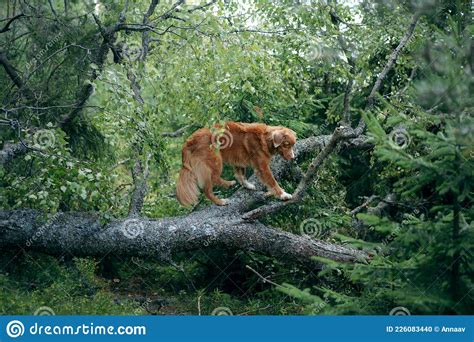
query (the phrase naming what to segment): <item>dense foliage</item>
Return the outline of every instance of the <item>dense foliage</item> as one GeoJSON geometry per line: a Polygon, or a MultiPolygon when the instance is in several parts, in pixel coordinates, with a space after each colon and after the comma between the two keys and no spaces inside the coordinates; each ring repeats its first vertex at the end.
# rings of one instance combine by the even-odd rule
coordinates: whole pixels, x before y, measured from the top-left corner
{"type": "MultiPolygon", "coordinates": [[[[0,205],[2,209],[35,208],[46,212],[45,222],[58,211],[97,211],[105,220],[126,216],[136,179],[131,174],[137,161],[151,166],[143,214],[151,218],[184,215],[193,210],[180,207],[174,196],[175,181],[181,164],[181,144],[194,129],[227,120],[284,125],[298,132],[298,139],[331,133],[341,120],[354,125],[363,118],[372,145],[364,149],[341,148],[324,165],[304,201],[263,219],[276,228],[367,250],[373,255],[369,263],[342,264],[320,259],[324,270],[312,270],[246,251],[204,249],[181,254],[169,266],[138,258],[123,259],[105,254],[103,258],[54,257],[21,249],[0,251],[1,314],[31,314],[44,305],[61,314],[209,314],[217,307],[227,307],[235,314],[387,314],[397,306],[414,314],[472,314],[474,305],[473,263],[474,107],[472,15],[468,1],[279,1],[187,1],[176,7],[170,1],[160,1],[149,18],[145,15],[152,1],[25,1],[9,0],[0,4],[4,29],[0,34],[1,145],[5,148],[20,141],[29,149],[0,168],[0,205]],[[366,100],[374,82],[404,34],[415,12],[421,16],[413,35],[383,82],[373,108],[367,109],[366,100]],[[124,19],[123,26],[104,47],[108,29],[124,19]],[[371,196],[372,201],[355,213],[350,212],[371,196]],[[263,282],[246,264],[272,282],[263,282]],[[152,31],[137,29],[144,24],[154,25],[152,31]],[[8,25],[9,19],[24,13],[8,25]]],[[[282,186],[293,191],[298,181],[284,181],[282,186]]],[[[227,180],[231,178],[231,169],[224,169],[227,180]]],[[[303,171],[310,160],[299,163],[303,171]]],[[[198,206],[211,205],[204,198],[198,206]]],[[[232,190],[220,190],[227,196],[232,190]]]]}

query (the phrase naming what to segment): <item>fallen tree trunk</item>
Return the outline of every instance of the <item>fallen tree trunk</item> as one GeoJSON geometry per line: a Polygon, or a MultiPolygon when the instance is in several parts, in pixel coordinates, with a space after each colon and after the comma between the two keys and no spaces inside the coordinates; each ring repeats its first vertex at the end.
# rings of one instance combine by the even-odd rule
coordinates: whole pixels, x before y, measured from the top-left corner
{"type": "Polygon", "coordinates": [[[364,252],[301,236],[268,227],[258,222],[247,223],[240,220],[237,215],[229,215],[226,209],[223,214],[219,207],[214,206],[182,217],[153,220],[144,218],[130,218],[102,224],[98,215],[83,213],[59,213],[45,221],[44,214],[35,210],[0,210],[0,248],[20,247],[26,249],[39,251],[54,255],[79,256],[104,256],[110,254],[124,256],[154,257],[158,260],[167,261],[176,253],[210,247],[223,247],[227,249],[241,249],[275,257],[282,261],[297,262],[303,264],[313,264],[311,257],[318,256],[351,263],[368,257],[364,252]]]}

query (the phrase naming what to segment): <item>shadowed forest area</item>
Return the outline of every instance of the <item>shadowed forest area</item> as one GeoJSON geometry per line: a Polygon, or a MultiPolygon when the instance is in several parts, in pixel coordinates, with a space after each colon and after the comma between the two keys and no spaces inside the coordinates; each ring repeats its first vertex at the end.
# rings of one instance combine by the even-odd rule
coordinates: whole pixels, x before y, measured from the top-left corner
{"type": "MultiPolygon", "coordinates": [[[[443,315],[474,314],[474,201],[474,77],[473,14],[470,1],[451,0],[245,0],[3,0],[0,7],[0,314],[42,315],[443,315]],[[258,186],[255,192],[236,185],[228,189],[214,187],[217,196],[230,200],[227,206],[216,206],[201,194],[198,204],[189,209],[179,205],[175,194],[183,143],[195,130],[230,121],[290,127],[297,135],[294,160],[287,161],[276,155],[270,168],[281,186],[293,196],[288,202],[264,196],[265,189],[249,168],[246,175],[258,186]]],[[[234,180],[232,168],[225,166],[222,178],[234,180]]]]}

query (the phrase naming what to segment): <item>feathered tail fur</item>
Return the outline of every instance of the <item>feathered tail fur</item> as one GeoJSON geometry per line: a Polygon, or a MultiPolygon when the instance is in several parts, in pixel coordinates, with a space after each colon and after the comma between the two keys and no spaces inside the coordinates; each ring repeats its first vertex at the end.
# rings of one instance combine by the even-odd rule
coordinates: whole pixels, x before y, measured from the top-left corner
{"type": "Polygon", "coordinates": [[[208,181],[210,181],[210,175],[211,173],[209,167],[198,157],[193,157],[187,146],[184,146],[182,152],[182,167],[180,171],[176,189],[177,200],[184,206],[190,206],[195,204],[198,202],[199,188],[208,181]]]}

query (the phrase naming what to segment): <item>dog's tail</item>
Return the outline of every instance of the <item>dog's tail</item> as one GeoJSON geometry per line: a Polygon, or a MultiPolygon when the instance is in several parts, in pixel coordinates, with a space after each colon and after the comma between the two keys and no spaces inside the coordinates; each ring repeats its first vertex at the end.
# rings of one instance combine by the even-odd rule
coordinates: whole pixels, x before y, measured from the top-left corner
{"type": "Polygon", "coordinates": [[[176,193],[178,201],[184,206],[189,206],[197,203],[198,199],[199,190],[198,185],[198,178],[194,173],[191,165],[192,161],[192,156],[190,151],[184,145],[182,152],[182,167],[180,171],[179,176],[177,183],[176,193]]]}

